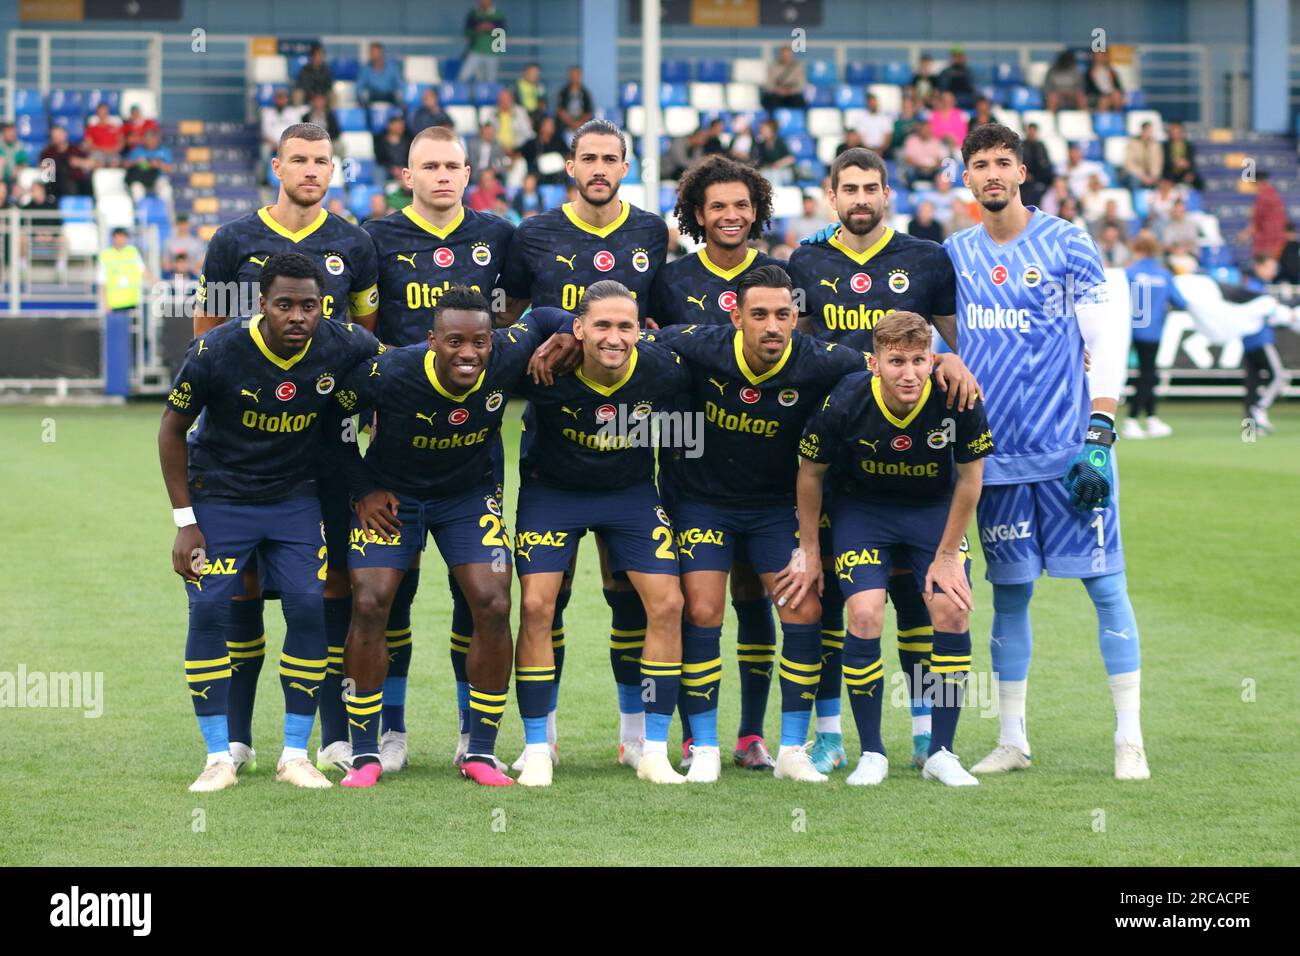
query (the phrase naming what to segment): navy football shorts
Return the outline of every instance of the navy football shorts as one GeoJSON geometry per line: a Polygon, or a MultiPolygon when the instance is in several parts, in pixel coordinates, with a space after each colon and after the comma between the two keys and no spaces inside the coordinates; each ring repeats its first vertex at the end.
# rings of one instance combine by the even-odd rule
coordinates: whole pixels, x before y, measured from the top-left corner
{"type": "MultiPolygon", "coordinates": [[[[924,589],[925,575],[934,558],[947,522],[950,501],[924,505],[865,502],[840,493],[836,498],[831,516],[834,560],[833,575],[845,599],[861,591],[886,588],[895,562],[909,566],[920,589],[924,589]]],[[[963,537],[961,548],[965,556],[965,570],[969,579],[970,559],[968,541],[963,537]]]]}
{"type": "Polygon", "coordinates": [[[493,487],[483,486],[476,490],[460,495],[431,498],[420,498],[396,494],[399,501],[398,513],[401,529],[391,541],[385,541],[373,530],[363,531],[357,516],[353,516],[350,528],[346,561],[350,569],[373,568],[408,569],[419,553],[423,551],[430,534],[449,568],[467,564],[497,564],[507,572],[510,566],[510,543],[499,500],[493,487]]]}
{"type": "Polygon", "coordinates": [[[205,540],[206,564],[198,582],[186,582],[190,604],[206,601],[226,601],[243,594],[242,571],[255,554],[262,588],[282,593],[322,594],[326,575],[327,549],[319,502],[314,495],[268,504],[243,504],[220,502],[194,502],[193,507],[198,526],[205,540]]]}

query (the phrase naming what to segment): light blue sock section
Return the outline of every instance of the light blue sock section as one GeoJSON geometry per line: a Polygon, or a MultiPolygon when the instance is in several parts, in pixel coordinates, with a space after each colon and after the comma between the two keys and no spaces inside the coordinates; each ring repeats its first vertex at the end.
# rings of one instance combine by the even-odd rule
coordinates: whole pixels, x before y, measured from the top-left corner
{"type": "MultiPolygon", "coordinates": [[[[645,721],[645,737],[647,741],[667,742],[672,714],[646,712],[645,721]]],[[[716,744],[716,712],[715,710],[714,739],[716,744]]],[[[694,722],[696,717],[692,716],[692,731],[695,727],[694,722]]],[[[698,736],[696,742],[699,743],[698,736]]]]}
{"type": "Polygon", "coordinates": [[[841,698],[817,698],[814,703],[816,716],[821,717],[841,716],[841,698]]]}
{"type": "Polygon", "coordinates": [[[707,711],[690,714],[690,725],[693,742],[696,746],[710,746],[715,747],[719,745],[717,728],[718,720],[718,710],[715,708],[707,711]]]}
{"type": "Polygon", "coordinates": [[[207,753],[221,753],[229,750],[228,720],[225,714],[197,716],[199,727],[207,748],[207,753]]]}
{"type": "Polygon", "coordinates": [[[1140,668],[1139,634],[1132,606],[1127,593],[1126,575],[1123,571],[1099,577],[1084,579],[1084,584],[1097,611],[1099,643],[1102,658],[1108,675],[1133,672],[1140,668]]]}
{"type": "MultiPolygon", "coordinates": [[[[385,679],[383,686],[383,697],[382,702],[384,707],[404,707],[406,699],[407,677],[403,676],[397,677],[390,676],[385,679]]],[[[469,692],[468,683],[466,683],[463,701],[461,705],[462,709],[468,709],[469,703],[469,692]]],[[[458,699],[460,701],[458,685],[458,699]]]]}
{"type": "Polygon", "coordinates": [[[639,684],[624,684],[620,683],[616,685],[618,697],[620,714],[633,714],[645,712],[644,703],[641,696],[641,688],[639,684]]]}
{"type": "Polygon", "coordinates": [[[547,716],[541,717],[524,717],[523,721],[525,732],[525,744],[547,744],[547,716]]]}
{"type": "Polygon", "coordinates": [[[915,717],[931,716],[931,706],[923,700],[912,700],[910,703],[911,715],[915,717]]]}
{"type": "Polygon", "coordinates": [[[315,718],[315,714],[300,714],[286,713],[284,724],[284,747],[306,750],[315,718]]]}
{"type": "MultiPolygon", "coordinates": [[[[470,706],[470,687],[468,682],[456,681],[456,687],[458,706],[460,710],[468,710],[470,706]]],[[[387,693],[388,680],[395,680],[389,677],[385,682],[385,696],[387,693]]],[[[404,702],[405,678],[401,678],[403,685],[403,704],[404,702]]],[[[386,696],[384,701],[387,702],[386,696]]]]}
{"type": "Polygon", "coordinates": [[[781,746],[801,746],[806,743],[811,711],[783,711],[781,717],[781,746]]]}
{"type": "Polygon", "coordinates": [[[1033,592],[1033,583],[1019,584],[993,584],[994,614],[990,642],[993,670],[1001,681],[1026,681],[1032,650],[1032,635],[1029,611],[1029,605],[1033,592]]]}

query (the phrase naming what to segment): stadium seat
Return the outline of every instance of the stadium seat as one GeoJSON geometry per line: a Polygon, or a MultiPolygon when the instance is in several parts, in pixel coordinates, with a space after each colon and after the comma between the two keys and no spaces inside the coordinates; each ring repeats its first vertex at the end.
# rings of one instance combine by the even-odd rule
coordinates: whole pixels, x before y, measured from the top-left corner
{"type": "Polygon", "coordinates": [[[1143,188],[1132,191],[1132,203],[1134,216],[1139,219],[1145,219],[1149,211],[1149,201],[1154,190],[1147,188],[1143,188]]]}
{"type": "Polygon", "coordinates": [[[1068,160],[1068,143],[1057,134],[1040,135],[1051,162],[1059,169],[1064,167],[1068,160]]]}
{"type": "Polygon", "coordinates": [[[1121,219],[1128,220],[1134,218],[1134,210],[1132,194],[1128,189],[1120,187],[1102,189],[1103,203],[1103,209],[1105,203],[1112,201],[1116,202],[1116,210],[1121,219]]]}
{"type": "Polygon", "coordinates": [[[641,136],[645,134],[646,120],[646,109],[642,106],[634,106],[627,109],[625,116],[625,126],[627,131],[634,136],[641,136]]]}
{"type": "Polygon", "coordinates": [[[625,110],[630,107],[641,104],[640,84],[634,81],[630,81],[620,85],[620,107],[625,110]]]}
{"type": "Polygon", "coordinates": [[[63,215],[64,223],[94,221],[94,198],[87,196],[64,196],[59,199],[59,207],[63,215]]]}
{"type": "Polygon", "coordinates": [[[806,99],[810,106],[827,108],[835,106],[836,98],[838,91],[838,86],[821,85],[808,88],[806,99]]]}
{"type": "Polygon", "coordinates": [[[430,85],[439,83],[441,79],[439,75],[437,57],[425,55],[409,55],[404,57],[402,66],[404,79],[409,83],[416,83],[430,85]]]}
{"type": "Polygon", "coordinates": [[[864,88],[860,86],[842,84],[835,89],[834,106],[841,110],[860,109],[865,107],[866,100],[864,88]]]}
{"type": "Polygon", "coordinates": [[[117,90],[107,89],[92,89],[87,93],[85,103],[87,113],[93,113],[101,101],[108,104],[111,115],[119,115],[120,94],[117,90]]]}
{"type": "Polygon", "coordinates": [[[170,225],[169,211],[166,202],[157,196],[146,196],[141,202],[136,205],[136,214],[137,222],[147,225],[170,225]]]}
{"type": "Polygon", "coordinates": [[[452,106],[465,106],[472,105],[471,91],[467,85],[456,82],[443,82],[439,88],[439,96],[441,104],[445,108],[452,106]]]}
{"type": "Polygon", "coordinates": [[[792,154],[799,160],[816,159],[816,143],[813,138],[805,134],[793,134],[785,137],[787,146],[792,154]]]}
{"type": "Polygon", "coordinates": [[[661,65],[661,81],[665,83],[687,84],[691,83],[691,62],[684,60],[662,60],[661,65]]]}
{"type": "Polygon", "coordinates": [[[1189,189],[1185,195],[1185,204],[1188,213],[1198,213],[1202,211],[1203,207],[1203,201],[1200,191],[1193,189],[1189,189]]]}
{"type": "Polygon", "coordinates": [[[139,106],[143,117],[157,119],[159,115],[157,97],[153,90],[144,88],[129,88],[122,90],[120,104],[121,115],[128,116],[133,106],[139,106]]]}
{"type": "Polygon", "coordinates": [[[900,185],[892,189],[890,195],[890,205],[895,214],[911,216],[915,211],[918,199],[916,193],[900,185]]]}
{"type": "Polygon", "coordinates": [[[689,105],[689,89],[686,83],[662,83],[660,89],[660,107],[663,108],[680,106],[684,107],[689,105]]]}
{"type": "Polygon", "coordinates": [[[1000,107],[995,107],[991,109],[991,114],[995,121],[1013,130],[1020,135],[1024,136],[1024,127],[1022,122],[1020,113],[1014,110],[1005,109],[1000,107]]]}
{"type": "Polygon", "coordinates": [[[539,185],[538,190],[544,205],[547,209],[558,208],[567,200],[567,190],[564,185],[556,184],[539,185]]]}
{"type": "Polygon", "coordinates": [[[306,65],[309,59],[308,55],[301,54],[290,57],[288,63],[289,75],[295,83],[301,68],[306,65]]]}
{"type": "Polygon", "coordinates": [[[125,183],[126,170],[122,168],[99,168],[92,171],[92,190],[96,200],[101,200],[111,196],[128,195],[128,191],[125,183]]]}
{"type": "Polygon", "coordinates": [[[1103,142],[1105,162],[1118,168],[1123,166],[1127,147],[1127,137],[1123,136],[1107,137],[1103,142]]]}
{"type": "Polygon", "coordinates": [[[1000,63],[994,68],[992,79],[995,84],[1001,86],[1024,85],[1024,78],[1018,63],[1000,63]]]}
{"type": "Polygon", "coordinates": [[[1021,111],[1021,122],[1027,127],[1031,122],[1037,124],[1041,137],[1046,137],[1060,135],[1056,121],[1057,116],[1050,111],[1033,109],[1021,111]]]}
{"type": "Polygon", "coordinates": [[[676,207],[677,193],[677,183],[673,181],[667,180],[660,183],[659,196],[659,206],[661,211],[671,212],[676,207]]]}
{"type": "Polygon", "coordinates": [[[1034,88],[1041,89],[1045,84],[1047,74],[1050,68],[1050,63],[1044,60],[1030,63],[1027,68],[1023,84],[1034,88]]]}
{"type": "Polygon", "coordinates": [[[279,55],[262,55],[252,57],[252,79],[254,83],[276,83],[287,84],[291,82],[286,57],[279,55]]]}
{"type": "Polygon", "coordinates": [[[1130,110],[1145,110],[1148,106],[1146,92],[1137,88],[1129,91],[1125,95],[1125,105],[1130,110]]]}
{"type": "Polygon", "coordinates": [[[1011,92],[1008,98],[1008,104],[1011,108],[1023,111],[1028,110],[1041,110],[1043,106],[1043,98],[1041,90],[1037,87],[1015,86],[1010,88],[1011,92]]]}
{"type": "Polygon", "coordinates": [[[474,103],[479,106],[495,106],[499,92],[504,88],[502,83],[477,83],[471,85],[474,103]]]}
{"type": "Polygon", "coordinates": [[[335,79],[332,89],[336,108],[356,106],[358,102],[356,97],[355,82],[335,79]]]}
{"type": "Polygon", "coordinates": [[[344,80],[354,82],[358,79],[360,64],[358,58],[354,57],[340,56],[332,58],[331,67],[335,80],[344,80]]]}
{"type": "Polygon", "coordinates": [[[824,136],[817,139],[817,149],[816,153],[817,157],[822,163],[829,164],[833,162],[836,156],[836,152],[841,138],[838,136],[824,136]]]}
{"type": "Polygon", "coordinates": [[[793,186],[775,186],[772,191],[773,195],[773,217],[779,219],[788,219],[797,217],[802,215],[802,190],[793,186]]]}
{"type": "Polygon", "coordinates": [[[368,132],[368,117],[365,109],[357,106],[341,107],[335,110],[335,116],[341,132],[368,132]]]}
{"type": "Polygon", "coordinates": [[[846,65],[844,79],[844,83],[852,86],[864,87],[876,81],[876,70],[873,63],[851,62],[846,65]]]}
{"type": "Polygon", "coordinates": [[[911,85],[913,71],[909,63],[896,61],[892,61],[885,64],[879,75],[879,82],[899,86],[911,85]]]}
{"type": "Polygon", "coordinates": [[[1126,135],[1125,120],[1123,113],[1113,112],[1098,112],[1093,114],[1092,119],[1094,131],[1098,137],[1103,138],[1126,135]]]}
{"type": "Polygon", "coordinates": [[[359,131],[355,132],[343,132],[340,136],[340,143],[346,156],[353,159],[374,159],[374,143],[372,135],[368,132],[359,131]]]}
{"type": "Polygon", "coordinates": [[[807,75],[809,83],[815,86],[836,86],[840,81],[838,69],[834,62],[819,60],[807,63],[807,75]]]}
{"type": "Polygon", "coordinates": [[[466,105],[455,105],[451,106],[444,106],[444,110],[453,123],[454,130],[463,137],[476,133],[478,129],[478,114],[474,107],[466,105]]]}
{"type": "Polygon", "coordinates": [[[52,115],[57,117],[76,116],[83,119],[86,109],[83,96],[80,91],[60,89],[55,89],[50,92],[48,100],[48,112],[52,115]]]}
{"type": "Polygon", "coordinates": [[[388,103],[380,103],[369,106],[369,130],[376,135],[382,135],[386,129],[389,119],[393,116],[402,116],[401,108],[388,103]]]}
{"type": "Polygon", "coordinates": [[[750,112],[759,110],[761,106],[758,89],[754,84],[733,81],[727,84],[727,106],[733,113],[740,112],[750,112]]]}
{"type": "Polygon", "coordinates": [[[886,113],[895,114],[901,113],[902,103],[902,92],[899,86],[888,83],[876,83],[869,86],[867,90],[868,94],[876,96],[880,110],[886,113]]]}
{"type": "Polygon", "coordinates": [[[72,257],[91,257],[97,255],[100,248],[98,230],[92,213],[85,221],[68,221],[66,217],[62,229],[68,255],[72,257]]]}
{"type": "Polygon", "coordinates": [[[690,93],[689,98],[691,107],[700,112],[721,112],[726,110],[726,96],[725,87],[722,83],[706,82],[692,82],[689,87],[690,93]]]}
{"type": "Polygon", "coordinates": [[[842,135],[844,129],[840,110],[831,108],[815,108],[808,111],[806,122],[806,128],[809,135],[816,137],[842,135]]]}
{"type": "Polygon", "coordinates": [[[791,134],[800,134],[806,132],[805,110],[777,109],[772,114],[780,134],[784,136],[791,134]]]}
{"type": "MultiPolygon", "coordinates": [[[[564,160],[556,153],[547,153],[538,157],[538,172],[544,175],[550,175],[564,171],[564,160]]],[[[635,150],[627,156],[629,169],[623,181],[624,185],[630,182],[641,183],[641,164],[635,150]]]]}
{"type": "Polygon", "coordinates": [[[767,81],[767,63],[762,59],[739,58],[732,61],[731,78],[732,83],[747,84],[755,88],[763,86],[767,81]]]}
{"type": "Polygon", "coordinates": [[[1127,135],[1134,138],[1140,134],[1141,125],[1145,122],[1151,121],[1155,138],[1162,141],[1166,138],[1162,118],[1159,112],[1153,110],[1133,109],[1126,113],[1125,118],[1127,135]]]}
{"type": "Polygon", "coordinates": [[[1084,140],[1079,143],[1083,148],[1083,155],[1085,159],[1100,162],[1104,162],[1103,140],[1096,138],[1088,140],[1084,140]]]}
{"type": "Polygon", "coordinates": [[[129,229],[135,225],[134,218],[134,204],[130,196],[124,193],[119,195],[112,195],[97,199],[96,207],[97,219],[102,234],[115,227],[121,226],[129,229]]]}
{"type": "MultiPolygon", "coordinates": [[[[379,180],[377,165],[373,160],[349,157],[346,161],[347,167],[346,171],[351,177],[349,184],[353,183],[360,184],[375,184],[379,180]]],[[[345,182],[349,178],[345,176],[345,182]]]]}
{"type": "Polygon", "coordinates": [[[55,116],[55,121],[61,123],[66,129],[69,141],[73,143],[81,143],[85,137],[86,121],[81,115],[69,115],[55,116]]]}
{"type": "Polygon", "coordinates": [[[404,84],[403,91],[403,101],[408,110],[412,112],[421,104],[425,90],[431,88],[434,84],[422,82],[409,81],[404,84]]]}
{"type": "Polygon", "coordinates": [[[272,106],[276,89],[285,89],[285,86],[268,83],[257,84],[254,91],[256,102],[259,107],[272,106]]]}
{"type": "Polygon", "coordinates": [[[1091,116],[1087,111],[1077,110],[1062,110],[1057,113],[1057,129],[1061,136],[1071,142],[1079,142],[1097,139],[1097,135],[1094,131],[1091,116]]]}
{"type": "Polygon", "coordinates": [[[37,90],[21,89],[14,92],[14,111],[16,116],[31,115],[45,116],[45,105],[43,95],[37,90]]]}
{"type": "Polygon", "coordinates": [[[712,83],[725,84],[731,80],[730,64],[724,60],[705,60],[696,62],[696,81],[704,83],[712,83]]]}
{"type": "Polygon", "coordinates": [[[369,185],[359,184],[349,188],[347,195],[347,208],[361,221],[369,217],[370,211],[370,196],[377,191],[375,187],[369,185]]]}
{"type": "Polygon", "coordinates": [[[671,137],[685,136],[696,131],[700,125],[698,111],[688,106],[671,106],[663,111],[663,128],[665,133],[671,137]]]}

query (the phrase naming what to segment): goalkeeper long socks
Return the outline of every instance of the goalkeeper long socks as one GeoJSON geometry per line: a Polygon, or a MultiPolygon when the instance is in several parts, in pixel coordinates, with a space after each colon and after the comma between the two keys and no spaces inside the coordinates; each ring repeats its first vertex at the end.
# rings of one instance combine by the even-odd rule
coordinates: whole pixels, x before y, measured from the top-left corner
{"type": "Polygon", "coordinates": [[[347,716],[342,696],[343,666],[343,654],[350,623],[352,603],[351,597],[341,598],[326,597],[323,602],[327,644],[327,667],[320,694],[319,708],[320,716],[320,741],[322,749],[333,743],[348,740],[347,716]]]}
{"type": "Polygon", "coordinates": [[[1134,671],[1129,673],[1110,675],[1108,679],[1116,712],[1116,727],[1115,738],[1116,744],[1125,738],[1139,746],[1144,745],[1140,725],[1140,671],[1134,671]]]}
{"type": "Polygon", "coordinates": [[[783,622],[779,674],[782,699],[781,747],[801,746],[805,743],[815,695],[820,678],[821,662],[821,624],[796,624],[783,622]]]}
{"type": "Polygon", "coordinates": [[[682,628],[683,654],[681,690],[685,705],[685,713],[689,715],[693,741],[696,746],[718,747],[718,711],[722,670],[720,647],[721,627],[701,627],[687,623],[682,628]]]}
{"type": "MultiPolygon", "coordinates": [[[[765,717],[776,654],[776,635],[770,599],[765,596],[756,600],[732,602],[737,618],[737,653],[741,717],[737,734],[738,739],[754,736],[763,738],[765,717]]],[[[692,736],[688,719],[683,719],[683,737],[692,736]]]]}
{"type": "Polygon", "coordinates": [[[998,684],[998,701],[1000,720],[999,743],[1015,745],[1027,755],[1030,751],[1026,733],[1025,712],[1027,677],[1032,649],[1032,635],[1029,606],[1033,591],[1033,583],[1019,584],[993,584],[994,613],[990,641],[990,650],[993,668],[998,684]]]}
{"type": "Polygon", "coordinates": [[[927,683],[926,696],[932,708],[933,730],[928,754],[932,755],[943,749],[953,752],[955,733],[962,705],[965,680],[971,665],[971,643],[969,630],[959,633],[935,631],[930,672],[931,676],[927,683]]]}
{"type": "Polygon", "coordinates": [[[1134,672],[1140,667],[1139,634],[1134,614],[1127,592],[1126,573],[1119,572],[1098,577],[1084,579],[1084,584],[1097,612],[1099,648],[1108,675],[1134,672]]]}
{"type": "Polygon", "coordinates": [[[843,669],[851,707],[858,730],[862,752],[885,754],[881,733],[881,723],[884,679],[879,636],[864,640],[848,631],[846,635],[843,669]]]}
{"type": "Polygon", "coordinates": [[[250,600],[231,601],[225,641],[230,660],[231,674],[228,693],[228,721],[230,739],[252,746],[252,724],[257,686],[265,656],[264,613],[264,601],[261,597],[250,600]]]}

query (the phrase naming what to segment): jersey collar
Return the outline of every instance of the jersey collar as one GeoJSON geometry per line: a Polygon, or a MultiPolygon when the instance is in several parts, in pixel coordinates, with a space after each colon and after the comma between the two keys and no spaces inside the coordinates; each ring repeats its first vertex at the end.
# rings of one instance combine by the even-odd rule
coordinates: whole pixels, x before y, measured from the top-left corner
{"type": "Polygon", "coordinates": [[[880,239],[867,249],[860,253],[854,251],[839,240],[839,229],[828,241],[829,245],[838,250],[857,264],[862,265],[872,258],[884,248],[894,236],[894,230],[887,226],[880,239]]]}
{"type": "Polygon", "coordinates": [[[416,226],[440,239],[445,239],[461,225],[465,218],[465,210],[463,204],[455,218],[445,227],[439,228],[418,214],[410,204],[402,209],[402,213],[416,226]]]}
{"type": "Polygon", "coordinates": [[[601,238],[605,238],[622,226],[629,216],[631,207],[628,202],[621,200],[621,212],[615,220],[603,227],[597,227],[590,224],[581,219],[574,210],[571,202],[564,203],[561,208],[564,214],[572,224],[581,230],[601,238]]]}
{"type": "Polygon", "coordinates": [[[742,262],[730,270],[725,270],[713,263],[708,256],[705,247],[701,247],[698,251],[699,260],[706,270],[725,281],[729,282],[748,269],[757,255],[757,249],[750,248],[742,262]]]}
{"type": "Polygon", "coordinates": [[[756,375],[749,367],[744,357],[743,350],[743,334],[737,329],[733,338],[735,359],[739,370],[751,384],[756,386],[779,373],[787,362],[792,352],[794,342],[792,337],[787,343],[786,348],[779,361],[769,370],[761,374],[756,375]]]}
{"type": "Polygon", "coordinates": [[[924,406],[931,393],[932,385],[932,380],[927,378],[919,399],[909,414],[904,419],[899,419],[891,413],[882,397],[879,377],[873,376],[871,381],[873,397],[886,420],[899,429],[905,429],[913,422],[924,406]]]}
{"type": "Polygon", "coordinates": [[[250,319],[249,326],[250,337],[263,356],[283,370],[288,371],[306,355],[314,339],[310,338],[301,350],[287,360],[274,353],[267,345],[259,328],[263,315],[259,313],[250,319]]]}
{"type": "Polygon", "coordinates": [[[311,235],[322,226],[328,217],[327,211],[322,207],[315,221],[297,232],[291,232],[274,219],[270,214],[271,206],[260,207],[257,214],[265,226],[277,234],[293,242],[297,243],[311,235]]]}
{"type": "Polygon", "coordinates": [[[580,365],[575,371],[575,376],[590,389],[605,397],[610,397],[630,380],[635,370],[638,359],[638,351],[634,344],[628,364],[627,370],[623,377],[613,384],[608,386],[602,385],[589,379],[583,374],[580,365]]]}
{"type": "Polygon", "coordinates": [[[1030,210],[1031,215],[1024,229],[1014,238],[1004,244],[999,244],[993,240],[988,231],[981,223],[979,227],[981,237],[985,246],[994,254],[1001,254],[1016,247],[1032,235],[1036,233],[1047,220],[1054,217],[1049,217],[1035,206],[1025,206],[1030,210]]]}
{"type": "Polygon", "coordinates": [[[465,392],[458,395],[451,392],[442,385],[437,376],[435,366],[434,353],[431,349],[425,352],[424,365],[427,377],[433,388],[441,395],[449,400],[459,403],[464,401],[467,397],[479,389],[483,383],[486,373],[486,367],[472,386],[465,392]]]}

